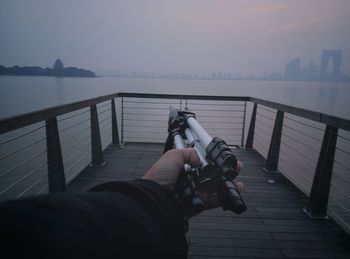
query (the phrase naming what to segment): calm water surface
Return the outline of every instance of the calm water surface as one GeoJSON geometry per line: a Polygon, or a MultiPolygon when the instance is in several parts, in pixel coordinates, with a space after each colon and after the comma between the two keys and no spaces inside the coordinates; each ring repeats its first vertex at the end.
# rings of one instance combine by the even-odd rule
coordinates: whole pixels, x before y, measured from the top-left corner
{"type": "Polygon", "coordinates": [[[321,112],[343,118],[350,119],[350,111],[347,104],[350,100],[350,83],[306,82],[260,81],[214,80],[178,80],[156,79],[136,79],[114,78],[68,78],[13,76],[0,76],[0,87],[1,91],[0,100],[0,118],[6,117],[71,102],[122,91],[127,92],[154,93],[179,94],[215,95],[232,96],[251,96],[321,112]]]}

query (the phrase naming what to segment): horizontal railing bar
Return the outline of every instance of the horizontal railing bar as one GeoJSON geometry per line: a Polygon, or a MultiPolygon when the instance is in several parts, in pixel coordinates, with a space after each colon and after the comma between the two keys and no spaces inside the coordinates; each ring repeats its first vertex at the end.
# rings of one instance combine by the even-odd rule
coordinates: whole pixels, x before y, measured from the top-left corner
{"type": "MultiPolygon", "coordinates": [[[[91,137],[91,134],[90,134],[86,136],[82,139],[76,143],[71,143],[73,144],[67,147],[62,149],[62,153],[63,151],[66,152],[70,150],[74,147],[80,144],[86,140],[87,139],[91,137]]],[[[91,144],[90,142],[89,144],[91,144]]]]}
{"type": "Polygon", "coordinates": [[[338,221],[339,220],[342,224],[344,224],[346,228],[348,228],[349,231],[350,229],[350,225],[343,220],[345,219],[343,219],[334,212],[336,211],[333,211],[330,207],[332,206],[328,206],[327,210],[328,209],[332,214],[331,215],[332,217],[336,217],[338,221]]]}
{"type": "Polygon", "coordinates": [[[140,127],[149,128],[153,128],[157,127],[158,128],[163,128],[166,132],[168,129],[169,128],[165,126],[165,124],[162,126],[147,125],[137,124],[124,124],[124,127],[140,127]]]}
{"type": "Polygon", "coordinates": [[[167,116],[170,114],[168,113],[153,113],[155,114],[149,113],[139,113],[127,112],[123,112],[124,115],[141,115],[156,116],[167,116]]]}
{"type": "MultiPolygon", "coordinates": [[[[305,147],[314,152],[317,154],[319,151],[310,147],[302,142],[298,141],[295,139],[283,134],[282,132],[282,135],[290,139],[291,140],[292,140],[301,145],[304,147],[305,147]]],[[[282,144],[289,148],[295,150],[293,151],[300,152],[294,148],[290,146],[292,145],[289,145],[283,141],[281,141],[281,145],[282,144]]],[[[305,157],[309,159],[311,159],[307,156],[303,156],[305,157]]],[[[313,160],[312,160],[310,161],[317,162],[313,160]]]]}
{"type": "Polygon", "coordinates": [[[260,145],[262,148],[265,148],[264,142],[263,144],[258,138],[254,138],[254,143],[253,144],[255,147],[260,145]]]}
{"type": "MultiPolygon", "coordinates": [[[[273,113],[275,115],[276,114],[276,110],[270,110],[265,108],[261,106],[258,106],[258,111],[260,109],[270,113],[273,113]]],[[[269,108],[272,109],[274,108],[269,108]]]]}
{"type": "Polygon", "coordinates": [[[285,157],[287,157],[295,162],[304,168],[311,173],[314,174],[315,170],[315,169],[310,168],[310,167],[303,164],[302,163],[300,160],[296,159],[293,157],[289,155],[281,149],[280,151],[282,155],[283,153],[285,157]]]}
{"type": "Polygon", "coordinates": [[[313,148],[312,148],[304,143],[297,140],[296,139],[289,136],[283,133],[282,134],[283,136],[289,138],[289,139],[294,141],[299,144],[315,152],[316,153],[320,152],[318,151],[320,150],[317,150],[313,148]]]}
{"type": "Polygon", "coordinates": [[[336,150],[338,150],[344,153],[345,154],[350,155],[350,153],[349,152],[338,147],[336,147],[336,150]]]}
{"type": "Polygon", "coordinates": [[[243,116],[233,116],[217,115],[197,115],[198,118],[213,118],[217,117],[222,118],[227,118],[231,119],[244,118],[243,116]]]}
{"type": "Polygon", "coordinates": [[[261,133],[255,132],[255,135],[257,136],[254,136],[254,141],[258,140],[258,142],[259,142],[266,145],[267,144],[269,143],[269,140],[265,137],[261,135],[259,134],[261,133]],[[263,141],[264,139],[266,143],[261,142],[263,141]],[[257,137],[259,137],[263,140],[261,140],[258,138],[257,137]]]}
{"type": "MultiPolygon", "coordinates": [[[[112,129],[112,125],[110,124],[106,124],[102,127],[100,127],[100,131],[101,137],[103,137],[105,136],[102,136],[102,132],[105,133],[106,133],[106,129],[111,130],[112,129]]],[[[113,137],[111,136],[110,136],[108,137],[113,137]]]]}
{"type": "Polygon", "coordinates": [[[238,104],[233,103],[231,104],[226,104],[214,103],[216,104],[210,103],[194,103],[188,102],[187,105],[190,106],[188,105],[195,106],[205,106],[210,105],[215,106],[219,106],[234,107],[238,107],[236,106],[240,107],[244,106],[244,103],[238,104]]]}
{"type": "Polygon", "coordinates": [[[298,121],[289,117],[290,116],[285,115],[286,120],[287,119],[295,122],[308,127],[322,131],[324,131],[324,129],[316,127],[317,126],[314,126],[298,121]]]}
{"type": "Polygon", "coordinates": [[[350,169],[340,162],[338,160],[334,159],[333,160],[334,162],[344,168],[345,170],[350,171],[350,169]]]}
{"type": "Polygon", "coordinates": [[[348,185],[350,182],[350,180],[347,179],[343,177],[336,172],[332,171],[332,174],[336,176],[342,180],[343,181],[347,183],[348,185]]]}
{"type": "Polygon", "coordinates": [[[42,164],[38,167],[32,170],[32,171],[25,175],[15,182],[0,192],[0,194],[3,194],[4,193],[13,187],[17,184],[22,181],[28,177],[32,175],[36,172],[43,167],[47,165],[47,162],[43,163],[45,164],[42,164]]]}
{"type": "MultiPolygon", "coordinates": [[[[225,112],[244,112],[244,110],[230,110],[208,109],[198,109],[194,108],[196,109],[190,109],[190,111],[205,111],[218,112],[216,111],[225,112]]],[[[126,109],[137,110],[158,110],[162,108],[157,107],[131,107],[125,106],[122,108],[126,109]]]]}
{"type": "Polygon", "coordinates": [[[62,144],[69,140],[70,140],[78,136],[79,135],[80,135],[84,132],[91,129],[90,125],[89,127],[85,128],[77,133],[72,135],[72,136],[69,137],[61,141],[61,147],[62,145],[62,144]]]}
{"type": "Polygon", "coordinates": [[[268,123],[261,120],[257,118],[256,117],[256,122],[258,122],[262,124],[271,129],[273,129],[273,125],[269,124],[268,123]]]}
{"type": "Polygon", "coordinates": [[[127,121],[145,121],[160,122],[166,122],[166,120],[162,120],[148,119],[131,119],[125,118],[122,120],[127,121]]]}
{"type": "Polygon", "coordinates": [[[224,128],[226,127],[215,128],[217,127],[206,127],[206,130],[242,130],[243,128],[244,127],[239,127],[237,128],[233,127],[227,128],[229,127],[224,128]]]}
{"type": "Polygon", "coordinates": [[[228,125],[234,125],[238,122],[230,121],[200,121],[201,119],[199,116],[199,120],[200,124],[213,124],[228,125]]]}
{"type": "Polygon", "coordinates": [[[350,139],[341,135],[338,134],[337,136],[345,140],[350,141],[350,139]]]}
{"type": "Polygon", "coordinates": [[[282,162],[286,167],[288,167],[290,172],[292,173],[292,172],[296,173],[304,178],[308,183],[312,184],[312,180],[308,178],[303,174],[297,170],[293,169],[292,168],[289,163],[280,157],[279,159],[281,163],[282,162]]]}
{"type": "Polygon", "coordinates": [[[119,92],[118,97],[140,98],[159,99],[177,99],[190,100],[188,99],[195,100],[208,100],[227,101],[249,101],[250,99],[249,97],[239,96],[222,96],[190,95],[166,94],[162,94],[142,93],[133,93],[119,92]]]}
{"type": "MultiPolygon", "coordinates": [[[[78,161],[69,167],[66,171],[67,172],[73,168],[84,159],[87,157],[88,157],[89,154],[85,154],[85,155],[81,157],[78,161]]],[[[81,171],[79,169],[78,172],[74,173],[67,179],[67,183],[68,183],[73,179],[79,174],[80,174],[81,171]]]]}
{"type": "Polygon", "coordinates": [[[123,106],[124,111],[125,109],[140,110],[158,110],[162,108],[157,107],[133,107],[123,106]]]}
{"type": "MultiPolygon", "coordinates": [[[[71,155],[70,156],[68,159],[63,161],[64,164],[65,162],[65,164],[72,160],[74,158],[79,154],[85,151],[85,148],[91,145],[91,143],[88,143],[82,146],[82,147],[78,149],[78,151],[71,155]]],[[[65,173],[67,173],[68,169],[67,169],[65,173]]],[[[78,142],[77,144],[79,144],[78,142]]]]}
{"type": "Polygon", "coordinates": [[[282,145],[291,150],[292,150],[298,154],[305,159],[306,159],[311,162],[315,164],[318,162],[312,159],[308,156],[303,155],[303,154],[293,147],[289,145],[288,145],[282,141],[281,140],[281,145],[282,145]]]}
{"type": "Polygon", "coordinates": [[[44,125],[42,126],[41,126],[32,130],[29,131],[23,134],[12,138],[0,143],[0,145],[3,145],[18,139],[25,136],[30,134],[40,129],[45,128],[45,125],[44,125]]]}
{"type": "Polygon", "coordinates": [[[49,184],[46,186],[38,192],[35,194],[38,195],[42,194],[42,192],[43,192],[47,189],[49,188],[49,184]]]}
{"type": "Polygon", "coordinates": [[[261,128],[257,126],[254,127],[267,135],[272,135],[272,132],[270,133],[261,128]]]}
{"type": "Polygon", "coordinates": [[[104,122],[109,121],[111,124],[111,116],[109,116],[105,118],[100,121],[99,120],[100,127],[104,122]]]}
{"type": "MultiPolygon", "coordinates": [[[[144,139],[144,137],[136,136],[124,136],[125,138],[132,139],[144,139]]],[[[151,139],[154,140],[162,141],[166,140],[161,137],[157,138],[154,137],[150,138],[152,137],[147,137],[147,140],[151,139]]]]}
{"type": "MultiPolygon", "coordinates": [[[[40,182],[44,179],[47,178],[48,178],[49,174],[53,173],[54,172],[56,171],[52,171],[50,172],[49,173],[44,175],[44,176],[40,178],[36,181],[30,186],[17,196],[16,199],[20,198],[21,197],[27,192],[30,190],[40,182]]],[[[46,187],[45,188],[45,189],[49,187],[48,186],[46,187]]]]}
{"type": "Polygon", "coordinates": [[[59,131],[61,133],[65,132],[66,131],[79,125],[88,121],[90,121],[90,118],[88,118],[84,120],[69,126],[59,131]]]}
{"type": "Polygon", "coordinates": [[[131,130],[124,130],[125,133],[129,132],[144,133],[166,133],[166,131],[145,131],[131,130]]]}
{"type": "Polygon", "coordinates": [[[271,118],[258,112],[256,114],[267,119],[271,121],[275,121],[275,118],[271,118]]]}
{"type": "Polygon", "coordinates": [[[289,126],[285,124],[282,126],[284,127],[294,131],[295,132],[297,132],[314,140],[321,143],[322,141],[322,140],[315,138],[315,137],[305,133],[304,132],[289,126]]]}
{"type": "Polygon", "coordinates": [[[111,136],[102,136],[102,132],[107,133],[111,130],[112,130],[112,125],[106,124],[107,125],[103,125],[105,126],[100,128],[101,133],[101,137],[107,138],[108,137],[113,137],[111,136]],[[109,126],[111,127],[106,127],[109,126]]]}
{"type": "MultiPolygon", "coordinates": [[[[292,174],[284,172],[285,170],[285,168],[282,168],[282,165],[280,169],[279,167],[279,172],[280,172],[291,182],[296,186],[296,184],[293,183],[293,179],[296,183],[297,182],[300,180],[295,177],[295,173],[294,175],[292,171],[292,174]]],[[[310,188],[307,186],[305,186],[306,182],[300,182],[298,187],[297,185],[297,188],[299,189],[307,195],[310,194],[310,188]]]]}
{"type": "Polygon", "coordinates": [[[14,167],[10,169],[4,173],[0,174],[0,177],[2,177],[10,173],[20,167],[29,162],[35,158],[47,152],[46,151],[46,150],[43,151],[31,157],[14,167]]]}
{"type": "Polygon", "coordinates": [[[23,150],[36,144],[44,140],[46,140],[46,136],[45,138],[40,139],[29,144],[14,151],[1,157],[0,156],[0,161],[10,156],[23,150]]]}
{"type": "Polygon", "coordinates": [[[343,211],[344,209],[350,216],[350,211],[345,207],[338,201],[336,200],[330,195],[329,198],[339,205],[342,209],[343,207],[343,211]]]}
{"type": "Polygon", "coordinates": [[[76,117],[85,113],[87,113],[91,111],[89,110],[85,110],[85,111],[75,114],[71,116],[67,117],[57,120],[57,122],[65,121],[66,120],[76,117]]]}
{"type": "Polygon", "coordinates": [[[109,111],[111,111],[111,109],[109,108],[107,109],[106,109],[102,111],[98,112],[98,116],[99,115],[103,114],[109,111]]]}
{"type": "Polygon", "coordinates": [[[107,102],[106,104],[99,106],[97,104],[97,109],[100,109],[106,107],[106,106],[110,106],[111,105],[110,102],[107,102]]]}
{"type": "Polygon", "coordinates": [[[217,135],[230,136],[228,137],[232,136],[230,137],[235,136],[240,137],[243,135],[241,134],[228,134],[222,133],[224,134],[217,134],[217,135]]]}
{"type": "Polygon", "coordinates": [[[162,102],[146,101],[133,101],[126,99],[124,100],[124,104],[131,103],[146,104],[158,104],[173,105],[171,104],[175,105],[179,105],[179,102],[173,103],[166,102],[162,102]]]}
{"type": "Polygon", "coordinates": [[[210,109],[194,109],[190,111],[196,111],[194,112],[200,111],[215,112],[231,112],[229,113],[234,112],[244,112],[244,108],[243,110],[239,109],[238,111],[238,109],[230,110],[226,110],[210,109]]]}

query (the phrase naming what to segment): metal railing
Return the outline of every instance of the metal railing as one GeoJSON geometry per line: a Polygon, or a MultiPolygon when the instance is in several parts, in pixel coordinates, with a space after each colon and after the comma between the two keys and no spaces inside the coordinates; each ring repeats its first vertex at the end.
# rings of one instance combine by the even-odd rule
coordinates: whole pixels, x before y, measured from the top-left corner
{"type": "Polygon", "coordinates": [[[253,148],[266,158],[265,171],[269,173],[281,172],[310,198],[305,212],[312,218],[325,218],[327,213],[350,233],[350,121],[320,113],[260,99],[247,97],[179,95],[128,93],[118,93],[64,105],[0,120],[0,200],[50,192],[65,191],[67,184],[71,181],[87,166],[100,166],[104,164],[103,151],[109,144],[123,144],[130,141],[163,143],[167,133],[168,108],[172,104],[175,108],[188,109],[196,113],[198,119],[211,135],[221,137],[230,144],[244,148],[253,148]]]}

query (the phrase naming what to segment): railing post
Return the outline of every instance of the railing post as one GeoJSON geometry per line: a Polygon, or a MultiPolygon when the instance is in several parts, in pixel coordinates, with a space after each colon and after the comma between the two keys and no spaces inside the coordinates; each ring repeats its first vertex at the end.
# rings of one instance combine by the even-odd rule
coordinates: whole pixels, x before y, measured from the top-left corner
{"type": "Polygon", "coordinates": [[[90,106],[90,112],[91,132],[91,149],[92,161],[91,165],[97,165],[102,166],[104,165],[102,149],[100,134],[98,117],[96,104],[94,104],[90,106]]]}
{"type": "Polygon", "coordinates": [[[124,124],[124,101],[122,96],[121,98],[121,141],[120,146],[123,147],[124,145],[124,128],[123,130],[124,124]]]}
{"type": "Polygon", "coordinates": [[[118,126],[116,113],[115,102],[114,98],[112,99],[111,100],[111,109],[112,115],[111,113],[112,121],[112,144],[117,144],[121,143],[119,141],[118,126]]]}
{"type": "Polygon", "coordinates": [[[282,131],[283,126],[284,112],[282,111],[277,111],[275,122],[272,135],[268,152],[267,160],[265,166],[263,170],[267,172],[277,172],[278,170],[278,164],[280,147],[282,131]]]}
{"type": "Polygon", "coordinates": [[[247,104],[246,106],[246,101],[244,101],[244,108],[243,121],[242,134],[241,145],[242,149],[244,146],[245,130],[246,113],[246,108],[247,104]]]}
{"type": "Polygon", "coordinates": [[[251,118],[248,134],[246,143],[246,147],[244,148],[253,148],[254,135],[255,131],[256,114],[257,112],[257,103],[254,103],[254,105],[251,118]]]}
{"type": "Polygon", "coordinates": [[[48,185],[50,193],[61,192],[66,192],[66,184],[65,179],[63,162],[60,143],[58,127],[57,122],[57,118],[56,117],[45,120],[46,128],[46,139],[47,153],[48,175],[48,185]]]}
{"type": "Polygon", "coordinates": [[[312,187],[307,207],[304,211],[306,214],[312,218],[326,218],[327,209],[328,205],[328,200],[330,188],[336,145],[338,128],[327,125],[324,136],[313,181],[312,187]]]}

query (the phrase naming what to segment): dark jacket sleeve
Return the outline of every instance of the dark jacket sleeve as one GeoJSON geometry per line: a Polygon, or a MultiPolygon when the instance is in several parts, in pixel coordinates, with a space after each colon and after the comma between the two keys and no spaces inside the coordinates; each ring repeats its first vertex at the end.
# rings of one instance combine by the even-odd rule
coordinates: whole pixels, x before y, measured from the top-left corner
{"type": "Polygon", "coordinates": [[[88,192],[79,194],[65,193],[46,195],[0,203],[0,222],[2,255],[9,251],[9,258],[22,257],[29,258],[33,256],[39,258],[43,257],[48,258],[186,258],[187,252],[187,245],[185,237],[184,221],[178,201],[170,191],[151,181],[143,180],[136,180],[132,182],[110,182],[95,187],[88,192]]]}

